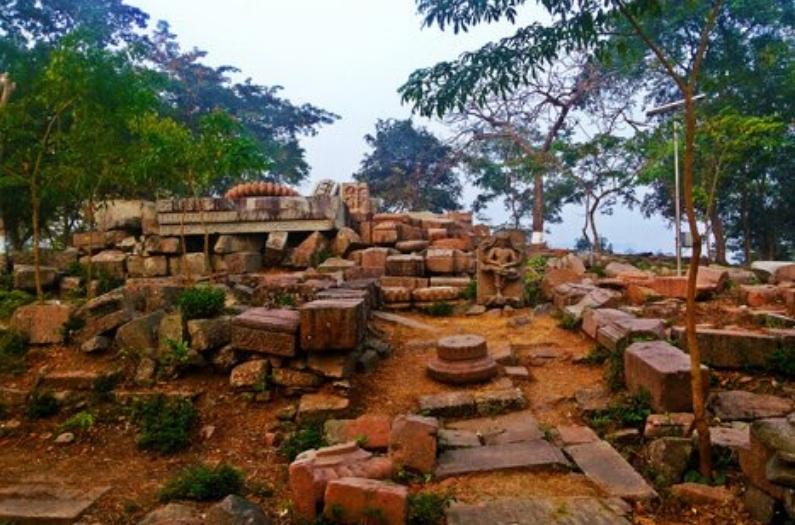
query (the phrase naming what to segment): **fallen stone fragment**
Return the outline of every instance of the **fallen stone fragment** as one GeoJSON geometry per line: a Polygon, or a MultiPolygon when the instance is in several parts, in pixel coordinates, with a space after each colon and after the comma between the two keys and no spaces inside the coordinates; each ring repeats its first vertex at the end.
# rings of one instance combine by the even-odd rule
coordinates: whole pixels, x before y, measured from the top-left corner
{"type": "Polygon", "coordinates": [[[303,423],[323,420],[334,417],[338,418],[344,416],[349,409],[350,403],[348,399],[339,396],[321,393],[315,394],[306,394],[301,397],[297,416],[299,421],[303,423]]]}
{"type": "Polygon", "coordinates": [[[62,328],[69,319],[73,309],[65,304],[54,302],[41,304],[30,304],[17,308],[11,319],[10,327],[24,336],[30,344],[39,345],[62,343],[64,336],[62,328]]]}
{"type": "Polygon", "coordinates": [[[508,444],[449,450],[442,453],[439,457],[438,464],[434,473],[437,478],[442,478],[478,472],[484,472],[511,469],[549,470],[556,471],[568,469],[570,464],[561,451],[543,439],[537,440],[508,444]]]}
{"type": "Polygon", "coordinates": [[[654,470],[659,475],[663,476],[664,481],[668,483],[678,483],[682,478],[690,462],[694,449],[692,440],[688,438],[668,437],[661,437],[649,442],[646,447],[646,454],[648,463],[654,470]]]}
{"type": "Polygon", "coordinates": [[[462,448],[469,448],[482,446],[481,440],[476,432],[465,430],[460,430],[447,428],[439,429],[438,436],[438,446],[440,450],[444,450],[462,448]]]}
{"type": "Polygon", "coordinates": [[[612,500],[587,497],[533,497],[529,498],[507,498],[471,505],[467,504],[453,503],[446,513],[447,525],[482,525],[486,524],[537,525],[545,524],[576,525],[630,525],[630,521],[626,517],[628,513],[612,500]]]}
{"type": "Polygon", "coordinates": [[[690,435],[694,421],[694,415],[691,413],[667,413],[663,414],[651,414],[647,417],[644,430],[644,437],[651,439],[662,437],[686,437],[690,435]]]}
{"type": "Polygon", "coordinates": [[[237,495],[229,495],[222,501],[210,507],[205,517],[205,525],[271,525],[272,522],[268,519],[259,506],[237,495]]]}
{"type": "Polygon", "coordinates": [[[470,392],[452,392],[420,396],[418,399],[420,413],[424,415],[438,417],[466,417],[471,416],[477,413],[477,407],[474,395],[470,392]]]}
{"type": "Polygon", "coordinates": [[[372,520],[381,525],[405,525],[408,512],[408,490],[405,486],[383,481],[351,477],[347,477],[330,481],[327,485],[325,491],[325,498],[324,515],[338,523],[356,525],[363,523],[368,523],[372,520]]]}
{"type": "Polygon", "coordinates": [[[710,400],[709,407],[715,417],[723,421],[748,421],[766,418],[783,417],[795,410],[795,403],[788,399],[771,395],[756,394],[749,392],[737,390],[716,393],[710,400]]]}
{"type": "Polygon", "coordinates": [[[577,425],[563,425],[557,427],[556,443],[563,447],[567,446],[594,442],[599,440],[598,436],[590,427],[577,425]]]}
{"type": "Polygon", "coordinates": [[[388,416],[375,414],[365,414],[355,419],[341,420],[327,420],[324,425],[325,434],[327,442],[332,445],[354,441],[358,443],[361,447],[370,450],[386,449],[389,445],[389,441],[392,422],[388,416]]]}
{"type": "Polygon", "coordinates": [[[110,486],[94,487],[67,488],[52,484],[20,484],[0,487],[0,521],[12,523],[73,523],[101,497],[109,490],[110,486]]]}
{"type": "Polygon", "coordinates": [[[671,493],[676,497],[690,504],[697,505],[704,504],[723,505],[727,505],[734,499],[734,495],[725,487],[717,486],[711,486],[698,483],[681,483],[670,487],[671,493]]]}
{"type": "Polygon", "coordinates": [[[570,446],[564,449],[567,455],[572,459],[588,478],[601,487],[608,495],[633,500],[647,500],[656,498],[657,494],[654,490],[611,445],[604,441],[598,441],[590,443],[570,446]]]}
{"type": "Polygon", "coordinates": [[[403,468],[413,471],[424,473],[430,473],[433,469],[436,460],[437,438],[439,423],[435,418],[410,415],[405,416],[398,416],[393,422],[389,440],[389,455],[397,469],[403,468]]]}
{"type": "Polygon", "coordinates": [[[543,438],[544,434],[540,429],[534,416],[528,410],[501,415],[456,421],[447,424],[447,429],[452,429],[473,432],[480,437],[485,445],[496,445],[538,440],[543,438]]]}

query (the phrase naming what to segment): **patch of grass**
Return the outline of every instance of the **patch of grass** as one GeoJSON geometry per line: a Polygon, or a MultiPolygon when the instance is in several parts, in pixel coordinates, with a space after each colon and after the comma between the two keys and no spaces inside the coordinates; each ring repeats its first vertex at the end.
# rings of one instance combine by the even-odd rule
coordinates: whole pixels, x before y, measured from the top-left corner
{"type": "Polygon", "coordinates": [[[26,416],[30,419],[44,419],[56,415],[60,410],[60,405],[58,401],[54,396],[52,392],[46,391],[34,391],[28,401],[26,408],[26,416]]]}
{"type": "Polygon", "coordinates": [[[11,331],[0,331],[0,373],[8,372],[13,373],[18,373],[24,370],[25,366],[25,359],[28,349],[27,342],[24,336],[18,333],[11,331]]]}
{"type": "Polygon", "coordinates": [[[301,427],[292,432],[285,438],[280,447],[280,453],[284,456],[291,462],[301,453],[307,450],[320,448],[328,446],[324,436],[323,423],[316,423],[301,427]]]}
{"type": "Polygon", "coordinates": [[[607,358],[607,366],[605,373],[606,381],[609,389],[613,392],[619,391],[625,386],[624,363],[624,355],[623,351],[608,351],[607,358]]]}
{"type": "Polygon", "coordinates": [[[464,299],[468,301],[474,301],[477,297],[477,281],[473,278],[462,291],[461,296],[464,299]]]}
{"type": "Polygon", "coordinates": [[[790,378],[795,378],[795,346],[786,346],[788,347],[781,348],[771,353],[767,360],[766,367],[768,371],[774,374],[781,375],[790,378]]]}
{"type": "Polygon", "coordinates": [[[568,313],[564,312],[561,316],[558,322],[558,326],[563,329],[571,331],[575,331],[579,329],[583,320],[574,316],[568,313]]]}
{"type": "Polygon", "coordinates": [[[0,318],[9,318],[17,308],[31,303],[35,300],[34,296],[26,292],[19,290],[10,290],[8,291],[0,290],[0,318]]]}
{"type": "Polygon", "coordinates": [[[203,464],[197,464],[185,468],[165,484],[159,493],[159,499],[164,502],[175,500],[210,501],[217,501],[229,495],[242,493],[244,485],[243,475],[239,470],[231,466],[223,464],[213,468],[203,464]]]}
{"type": "Polygon", "coordinates": [[[166,339],[166,350],[159,358],[161,364],[168,368],[175,368],[187,364],[190,359],[189,350],[189,346],[186,341],[182,340],[166,339]]]}
{"type": "Polygon", "coordinates": [[[295,298],[291,295],[283,292],[279,292],[276,296],[274,301],[276,305],[282,308],[286,308],[295,307],[296,303],[295,298]]]}
{"type": "Polygon", "coordinates": [[[628,394],[611,403],[607,409],[597,412],[590,417],[590,425],[599,431],[603,432],[615,426],[626,427],[639,427],[644,424],[647,418],[652,412],[650,404],[652,399],[647,391],[643,390],[635,394],[628,394]]]}
{"type": "Polygon", "coordinates": [[[81,411],[69,418],[61,425],[61,429],[65,431],[74,431],[82,433],[89,431],[95,425],[95,416],[91,413],[87,411],[81,411]]]}
{"type": "Polygon", "coordinates": [[[177,304],[186,320],[214,318],[220,315],[223,311],[225,303],[225,295],[223,290],[207,286],[196,286],[184,290],[177,299],[177,304]]]}
{"type": "Polygon", "coordinates": [[[410,525],[439,525],[444,523],[446,510],[454,500],[453,496],[449,494],[442,495],[433,493],[424,493],[420,493],[410,494],[408,498],[408,519],[407,523],[410,525]]]}
{"type": "Polygon", "coordinates": [[[190,434],[196,422],[196,411],[191,402],[185,399],[169,399],[162,394],[154,397],[140,401],[133,406],[132,420],[139,426],[140,430],[137,440],[138,446],[143,449],[152,450],[165,454],[170,454],[178,451],[187,448],[190,442],[190,434]]]}
{"type": "Polygon", "coordinates": [[[590,272],[597,276],[599,278],[603,278],[607,277],[605,266],[602,264],[593,264],[590,268],[590,272]]]}
{"type": "Polygon", "coordinates": [[[525,287],[525,298],[529,306],[535,306],[544,301],[542,286],[542,282],[546,271],[546,258],[540,256],[536,256],[529,259],[526,266],[524,279],[525,287]]]}
{"type": "Polygon", "coordinates": [[[452,303],[446,302],[435,302],[426,308],[425,310],[428,315],[435,317],[447,317],[452,315],[454,311],[455,307],[452,303]]]}
{"type": "Polygon", "coordinates": [[[324,249],[320,251],[313,253],[310,258],[310,264],[312,267],[316,267],[320,265],[333,256],[332,252],[328,249],[324,249]]]}
{"type": "Polygon", "coordinates": [[[580,362],[589,365],[600,365],[605,363],[609,357],[610,351],[606,348],[600,345],[596,345],[580,362]]]}

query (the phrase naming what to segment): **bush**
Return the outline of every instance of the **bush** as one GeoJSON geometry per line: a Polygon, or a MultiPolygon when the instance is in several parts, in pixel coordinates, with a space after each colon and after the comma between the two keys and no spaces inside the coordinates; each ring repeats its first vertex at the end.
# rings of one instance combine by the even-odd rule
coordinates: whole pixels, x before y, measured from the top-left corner
{"type": "Polygon", "coordinates": [[[201,464],[197,464],[184,469],[173,478],[166,483],[159,493],[160,500],[165,502],[173,500],[216,501],[233,494],[238,494],[242,491],[244,483],[242,474],[239,470],[228,465],[220,465],[214,468],[201,464]]]}
{"type": "Polygon", "coordinates": [[[281,292],[276,295],[275,299],[275,303],[278,307],[285,308],[294,307],[296,304],[295,298],[291,295],[283,292],[281,292]]]}
{"type": "Polygon", "coordinates": [[[137,443],[140,448],[157,451],[161,453],[168,454],[187,448],[190,441],[190,434],[196,422],[196,411],[191,402],[184,399],[169,399],[161,394],[151,398],[140,401],[134,405],[132,415],[133,420],[140,428],[137,443]]]}
{"type": "Polygon", "coordinates": [[[178,298],[177,303],[185,319],[185,320],[200,319],[204,319],[216,317],[222,313],[225,305],[225,295],[222,289],[205,286],[198,286],[185,289],[178,298]]]}
{"type": "Polygon", "coordinates": [[[10,372],[15,373],[24,370],[24,359],[28,349],[25,337],[13,331],[0,331],[0,373],[5,372],[10,372]]]}
{"type": "Polygon", "coordinates": [[[546,258],[539,256],[535,256],[528,260],[525,270],[525,295],[528,305],[535,306],[543,302],[542,282],[546,271],[546,258]]]}
{"type": "Polygon", "coordinates": [[[51,392],[47,391],[42,392],[38,391],[34,391],[28,401],[26,412],[27,417],[31,419],[43,419],[53,416],[59,412],[60,406],[57,400],[51,392]]]}
{"type": "Polygon", "coordinates": [[[574,331],[578,330],[581,325],[582,319],[574,316],[568,313],[564,312],[560,318],[558,325],[559,327],[570,331],[574,331]]]}
{"type": "Polygon", "coordinates": [[[447,317],[453,314],[455,307],[452,303],[446,302],[435,302],[426,308],[426,313],[432,316],[437,317],[447,317]]]}
{"type": "Polygon", "coordinates": [[[189,344],[183,340],[166,339],[167,349],[160,358],[160,362],[165,366],[171,368],[178,367],[187,364],[190,359],[189,350],[189,344]]]}
{"type": "Polygon", "coordinates": [[[408,525],[439,525],[444,523],[446,509],[452,503],[453,498],[450,494],[442,495],[431,493],[415,493],[408,496],[408,525]]]}
{"type": "Polygon", "coordinates": [[[20,290],[0,291],[0,318],[7,318],[11,316],[17,308],[31,303],[35,300],[34,296],[26,292],[20,290]]]}
{"type": "Polygon", "coordinates": [[[614,425],[618,425],[622,427],[638,427],[644,424],[648,416],[652,413],[651,406],[651,396],[647,391],[643,390],[636,394],[624,396],[616,401],[612,402],[607,409],[598,412],[591,416],[591,425],[599,430],[603,431],[614,425]]]}
{"type": "Polygon", "coordinates": [[[771,353],[768,358],[767,363],[767,368],[771,373],[778,374],[791,378],[795,378],[795,346],[787,346],[771,353]]]}
{"type": "Polygon", "coordinates": [[[466,300],[470,301],[474,301],[477,297],[477,280],[474,279],[469,281],[469,282],[462,292],[461,296],[466,300]]]}
{"type": "Polygon", "coordinates": [[[304,426],[289,434],[280,446],[280,453],[284,456],[291,462],[301,453],[307,450],[325,447],[327,443],[324,436],[323,425],[319,423],[315,424],[304,426]]]}
{"type": "Polygon", "coordinates": [[[95,422],[95,416],[91,413],[87,411],[82,411],[67,419],[61,426],[62,430],[82,432],[86,432],[92,428],[95,422]]]}

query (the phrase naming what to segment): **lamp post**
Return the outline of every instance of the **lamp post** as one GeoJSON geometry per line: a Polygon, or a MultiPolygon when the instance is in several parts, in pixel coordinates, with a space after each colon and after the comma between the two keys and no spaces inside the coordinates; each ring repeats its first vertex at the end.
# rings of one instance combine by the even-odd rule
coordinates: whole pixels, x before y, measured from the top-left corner
{"type": "MultiPolygon", "coordinates": [[[[674,153],[675,195],[675,238],[676,254],[677,276],[681,276],[682,271],[681,258],[681,226],[680,179],[679,156],[678,131],[678,123],[674,118],[673,123],[674,153]]],[[[670,103],[650,109],[646,112],[646,116],[650,117],[674,112],[682,108],[685,103],[685,99],[670,103]]],[[[706,95],[700,94],[693,97],[693,102],[703,99],[706,95]]]]}

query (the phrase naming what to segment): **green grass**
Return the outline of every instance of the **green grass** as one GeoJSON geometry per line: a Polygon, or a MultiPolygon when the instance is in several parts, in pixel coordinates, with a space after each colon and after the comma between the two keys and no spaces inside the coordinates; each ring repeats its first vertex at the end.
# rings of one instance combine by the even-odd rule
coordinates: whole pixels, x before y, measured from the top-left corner
{"type": "Polygon", "coordinates": [[[462,298],[469,301],[474,301],[477,297],[477,281],[474,279],[472,279],[463,290],[461,294],[462,298]]]}
{"type": "Polygon", "coordinates": [[[225,304],[225,295],[223,290],[207,286],[196,286],[184,290],[177,299],[177,304],[186,320],[215,318],[223,312],[225,304]]]}
{"type": "Polygon", "coordinates": [[[186,341],[182,340],[166,339],[166,349],[159,359],[162,365],[169,368],[175,368],[187,364],[190,359],[189,350],[189,346],[186,341]]]}
{"type": "Polygon", "coordinates": [[[604,432],[614,427],[639,427],[645,424],[646,419],[652,412],[650,404],[651,400],[650,394],[646,390],[633,394],[628,394],[611,403],[607,409],[597,412],[590,417],[590,425],[599,431],[604,432]]]}
{"type": "Polygon", "coordinates": [[[787,347],[781,348],[771,353],[767,360],[766,367],[769,372],[791,378],[795,378],[795,346],[789,346],[787,347]]]}
{"type": "Polygon", "coordinates": [[[452,303],[446,302],[435,302],[426,308],[425,310],[428,315],[435,317],[447,317],[452,315],[454,311],[455,307],[452,303]]]}
{"type": "Polygon", "coordinates": [[[9,290],[11,291],[0,290],[0,318],[4,319],[10,317],[17,308],[31,303],[35,300],[34,296],[26,292],[19,290],[9,290]]]}
{"type": "Polygon", "coordinates": [[[283,292],[281,292],[276,295],[274,303],[279,307],[284,308],[294,307],[296,304],[295,298],[291,295],[283,292]]]}
{"type": "Polygon", "coordinates": [[[529,306],[535,306],[541,303],[544,299],[542,287],[542,283],[546,270],[546,258],[541,256],[536,256],[528,260],[525,270],[524,285],[525,283],[525,298],[529,306]]]}
{"type": "Polygon", "coordinates": [[[558,322],[558,326],[563,329],[571,331],[575,331],[578,330],[582,322],[581,318],[578,318],[570,314],[564,312],[561,316],[558,322]]]}
{"type": "Polygon", "coordinates": [[[165,454],[170,454],[187,448],[190,443],[190,435],[197,419],[195,409],[190,401],[185,399],[169,399],[162,395],[139,401],[134,405],[132,415],[133,421],[138,425],[140,430],[137,440],[138,446],[143,449],[156,451],[165,454]]]}
{"type": "Polygon", "coordinates": [[[287,458],[291,462],[301,453],[307,450],[320,448],[328,446],[324,436],[323,424],[317,423],[301,427],[288,435],[282,443],[280,447],[281,454],[287,458]]]}
{"type": "Polygon", "coordinates": [[[91,413],[87,411],[81,411],[69,418],[61,425],[61,429],[65,431],[74,431],[83,433],[89,431],[95,425],[95,416],[91,413]]]}
{"type": "Polygon", "coordinates": [[[197,464],[185,468],[165,484],[159,493],[159,499],[164,502],[175,500],[210,501],[216,501],[232,494],[240,494],[245,486],[242,473],[236,468],[223,464],[213,468],[203,464],[197,464]]]}
{"type": "Polygon", "coordinates": [[[441,495],[433,493],[422,493],[410,494],[408,500],[408,519],[407,523],[410,525],[439,525],[445,522],[445,512],[452,502],[454,498],[450,495],[441,495]]]}

